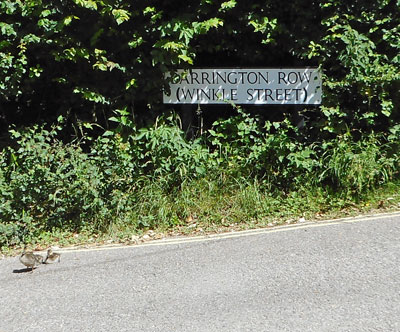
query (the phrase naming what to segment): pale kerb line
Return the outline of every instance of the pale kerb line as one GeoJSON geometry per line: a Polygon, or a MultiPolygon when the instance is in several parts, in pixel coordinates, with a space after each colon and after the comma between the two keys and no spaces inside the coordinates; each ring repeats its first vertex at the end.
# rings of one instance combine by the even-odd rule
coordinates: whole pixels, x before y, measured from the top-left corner
{"type": "Polygon", "coordinates": [[[68,248],[57,250],[57,252],[62,253],[76,252],[99,251],[118,249],[131,248],[135,247],[135,248],[155,246],[173,245],[200,242],[205,242],[226,239],[236,238],[255,235],[283,232],[302,229],[313,228],[337,225],[349,223],[353,223],[371,220],[375,220],[386,219],[396,217],[400,217],[400,212],[386,214],[355,217],[349,217],[345,218],[320,221],[311,221],[309,222],[283,226],[277,226],[273,228],[264,228],[252,230],[238,231],[234,232],[193,237],[175,238],[156,240],[146,243],[130,245],[124,245],[106,246],[90,248],[82,248],[76,249],[72,248],[68,249],[68,248]]]}

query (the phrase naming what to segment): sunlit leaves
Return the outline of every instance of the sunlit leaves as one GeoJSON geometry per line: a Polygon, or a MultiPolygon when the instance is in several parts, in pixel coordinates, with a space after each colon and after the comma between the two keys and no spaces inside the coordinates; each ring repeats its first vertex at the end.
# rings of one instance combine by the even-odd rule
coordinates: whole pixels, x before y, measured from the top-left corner
{"type": "Polygon", "coordinates": [[[73,93],[78,94],[79,94],[85,99],[92,102],[103,104],[108,104],[111,102],[107,99],[101,94],[95,91],[91,91],[91,90],[87,88],[77,87],[73,90],[73,93]]]}
{"type": "Polygon", "coordinates": [[[331,104],[341,105],[348,118],[340,120],[337,114],[328,116],[329,128],[339,128],[334,121],[338,121],[352,127],[363,125],[372,128],[377,127],[384,128],[387,121],[394,121],[396,112],[400,105],[394,91],[398,90],[400,80],[399,53],[400,45],[399,16],[394,14],[396,10],[392,1],[380,0],[372,4],[367,1],[359,1],[358,8],[346,6],[342,1],[327,1],[321,6],[326,10],[325,17],[322,21],[325,31],[323,37],[318,41],[310,41],[308,58],[319,58],[320,63],[324,64],[327,75],[324,81],[325,93],[331,104]]]}
{"type": "Polygon", "coordinates": [[[101,71],[107,71],[107,70],[111,71],[115,68],[120,70],[125,73],[125,68],[123,67],[119,64],[115,62],[111,61],[106,57],[106,53],[108,53],[104,50],[96,49],[94,51],[94,57],[96,60],[95,64],[93,66],[94,69],[98,69],[101,71]]]}
{"type": "Polygon", "coordinates": [[[224,23],[222,19],[214,17],[204,21],[198,22],[193,22],[192,27],[193,25],[194,31],[195,33],[199,34],[203,34],[207,33],[210,29],[215,28],[215,29],[224,25],[224,23]]]}
{"type": "Polygon", "coordinates": [[[178,54],[178,58],[179,58],[185,62],[190,63],[188,64],[193,65],[193,59],[190,57],[184,54],[180,54],[179,56],[178,54]]]}
{"type": "Polygon", "coordinates": [[[54,20],[46,19],[48,18],[43,18],[38,21],[37,25],[45,31],[47,32],[54,31],[57,26],[58,26],[58,22],[54,20]]]}
{"type": "Polygon", "coordinates": [[[36,78],[40,77],[41,73],[43,72],[43,68],[40,67],[40,65],[36,65],[35,67],[30,67],[29,70],[29,77],[32,78],[36,77],[36,78]]]}
{"type": "Polygon", "coordinates": [[[185,44],[183,43],[172,41],[160,41],[154,45],[157,47],[158,47],[162,48],[166,50],[173,51],[177,51],[185,48],[185,44]]]}
{"type": "Polygon", "coordinates": [[[13,27],[13,25],[3,22],[0,22],[0,31],[2,35],[9,36],[14,36],[14,38],[17,34],[13,27]]]}
{"type": "Polygon", "coordinates": [[[222,3],[220,8],[219,11],[221,12],[225,12],[232,9],[237,5],[237,1],[235,0],[230,0],[222,3]]]}
{"type": "Polygon", "coordinates": [[[360,113],[380,115],[364,117],[370,121],[379,117],[392,120],[399,106],[393,91],[398,91],[400,56],[400,22],[395,10],[396,1],[379,0],[375,3],[361,0],[357,4],[336,0],[325,0],[321,2],[298,0],[281,6],[273,1],[244,3],[234,0],[186,2],[179,7],[168,1],[136,2],[129,1],[75,0],[68,2],[46,2],[42,0],[11,1],[3,0],[0,4],[0,79],[2,100],[17,100],[24,90],[24,105],[17,105],[25,111],[36,97],[38,105],[58,105],[57,101],[51,100],[56,94],[65,95],[63,109],[78,108],[90,102],[105,105],[108,112],[115,105],[130,103],[135,98],[147,99],[142,105],[159,103],[159,92],[165,85],[163,74],[181,67],[186,69],[198,65],[224,65],[228,62],[234,66],[263,66],[320,65],[325,75],[325,94],[332,107],[345,102],[360,113]],[[48,91],[48,81],[57,92],[44,97],[38,97],[37,91],[48,91]],[[89,93],[94,92],[103,96],[109,103],[89,93]],[[71,92],[76,86],[88,89],[71,92]],[[340,94],[347,94],[344,101],[340,101],[340,94]]]}
{"type": "Polygon", "coordinates": [[[90,55],[89,50],[85,48],[80,48],[70,47],[72,48],[68,48],[64,49],[62,53],[55,54],[55,59],[58,61],[64,59],[76,62],[78,58],[80,58],[89,59],[90,55]]]}
{"type": "MultiPolygon", "coordinates": [[[[259,32],[264,33],[268,32],[272,30],[276,27],[277,23],[277,19],[273,19],[271,20],[267,17],[263,17],[259,18],[249,19],[249,25],[253,26],[254,30],[254,32],[259,32]]],[[[249,17],[252,18],[252,16],[249,17]]]]}
{"type": "Polygon", "coordinates": [[[63,25],[67,26],[71,24],[73,20],[79,20],[79,17],[78,17],[74,15],[70,15],[66,17],[65,17],[62,22],[63,22],[63,25]]]}
{"type": "Polygon", "coordinates": [[[121,9],[113,9],[112,11],[112,15],[113,15],[118,25],[122,24],[124,22],[128,21],[130,18],[130,14],[128,11],[121,9]]]}
{"type": "Polygon", "coordinates": [[[134,78],[131,79],[127,82],[125,86],[126,86],[126,90],[127,90],[133,87],[137,87],[137,80],[134,78]]]}
{"type": "Polygon", "coordinates": [[[253,27],[255,33],[259,32],[267,38],[263,38],[262,42],[263,44],[267,44],[275,41],[272,37],[271,39],[273,33],[277,27],[277,18],[271,19],[267,17],[258,17],[252,14],[248,16],[249,22],[248,24],[253,27]]]}
{"type": "Polygon", "coordinates": [[[90,0],[73,0],[76,4],[82,7],[92,10],[96,10],[98,9],[97,2],[98,1],[90,0]]]}
{"type": "Polygon", "coordinates": [[[148,16],[150,16],[150,18],[153,23],[160,19],[162,16],[162,11],[157,11],[155,7],[149,7],[151,6],[147,7],[143,10],[143,15],[148,16]]]}
{"type": "Polygon", "coordinates": [[[128,43],[129,47],[132,48],[136,48],[140,46],[144,41],[143,37],[136,34],[135,34],[131,37],[133,37],[128,43]]]}

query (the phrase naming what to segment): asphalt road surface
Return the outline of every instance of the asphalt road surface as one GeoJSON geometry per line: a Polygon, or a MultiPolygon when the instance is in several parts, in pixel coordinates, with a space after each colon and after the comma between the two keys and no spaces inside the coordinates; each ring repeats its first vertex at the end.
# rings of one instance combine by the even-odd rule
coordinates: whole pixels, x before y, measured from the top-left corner
{"type": "Polygon", "coordinates": [[[197,331],[211,332],[216,331],[363,331],[400,331],[400,213],[366,218],[340,220],[335,222],[311,223],[204,238],[176,239],[129,247],[71,251],[63,252],[60,263],[41,266],[32,273],[25,272],[17,257],[0,260],[0,332],[117,331],[160,331],[164,332],[197,331]]]}

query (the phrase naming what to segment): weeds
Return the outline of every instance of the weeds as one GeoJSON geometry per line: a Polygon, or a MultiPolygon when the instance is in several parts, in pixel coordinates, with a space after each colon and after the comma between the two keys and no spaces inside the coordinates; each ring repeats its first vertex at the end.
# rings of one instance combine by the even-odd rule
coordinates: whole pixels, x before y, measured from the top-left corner
{"type": "MultiPolygon", "coordinates": [[[[154,126],[138,130],[131,121],[124,120],[125,112],[121,111],[113,119],[118,125],[115,130],[106,132],[94,141],[89,151],[84,152],[77,141],[65,144],[56,139],[61,123],[48,130],[38,126],[22,131],[11,130],[16,144],[0,152],[0,248],[13,247],[25,242],[57,240],[64,244],[68,235],[85,234],[89,236],[126,232],[130,234],[152,229],[167,231],[174,228],[191,226],[204,231],[221,227],[250,227],[297,220],[301,217],[311,218],[348,208],[363,200],[370,200],[371,191],[383,188],[387,184],[398,188],[400,168],[399,161],[399,130],[392,130],[388,136],[375,134],[354,139],[350,132],[331,140],[310,145],[301,140],[301,132],[288,121],[278,123],[262,122],[240,111],[238,116],[216,122],[207,137],[187,140],[174,117],[161,118],[154,126]]],[[[391,202],[399,202],[400,197],[391,193],[391,202]]]]}
{"type": "Polygon", "coordinates": [[[349,132],[348,132],[335,140],[324,144],[323,149],[325,151],[322,157],[321,168],[324,168],[319,176],[319,180],[323,182],[329,182],[334,185],[337,189],[343,192],[345,196],[350,195],[358,197],[371,189],[388,182],[399,172],[398,165],[398,161],[399,157],[397,153],[390,155],[388,151],[389,149],[387,144],[382,143],[383,139],[379,139],[377,135],[370,135],[354,143],[349,132]]]}

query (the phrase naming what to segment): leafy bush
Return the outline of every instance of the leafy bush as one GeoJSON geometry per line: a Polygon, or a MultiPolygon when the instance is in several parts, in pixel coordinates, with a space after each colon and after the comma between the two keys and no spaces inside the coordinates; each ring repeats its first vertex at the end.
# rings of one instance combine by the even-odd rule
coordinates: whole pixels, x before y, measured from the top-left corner
{"type": "Polygon", "coordinates": [[[178,185],[182,183],[187,179],[195,178],[204,174],[208,156],[208,150],[200,144],[200,140],[196,139],[189,143],[184,137],[184,133],[178,126],[160,121],[154,127],[140,129],[137,135],[131,138],[141,152],[140,161],[143,174],[150,174],[159,178],[162,178],[172,185],[178,185]]]}
{"type": "Polygon", "coordinates": [[[201,176],[206,172],[207,161],[209,156],[208,149],[201,144],[201,139],[194,139],[190,142],[186,139],[185,134],[178,124],[179,119],[174,115],[159,117],[153,126],[137,129],[133,121],[129,119],[129,113],[125,110],[116,110],[116,116],[109,118],[119,125],[114,131],[107,131],[104,138],[100,139],[101,144],[105,142],[109,142],[108,136],[112,136],[114,140],[118,140],[118,149],[121,155],[120,158],[128,160],[132,163],[127,166],[132,167],[134,162],[136,168],[135,171],[141,176],[147,176],[156,177],[165,181],[167,186],[180,184],[189,179],[201,176]]]}
{"type": "Polygon", "coordinates": [[[322,147],[324,151],[321,161],[321,172],[319,176],[319,181],[327,182],[332,184],[346,195],[350,195],[359,196],[373,188],[393,180],[394,176],[399,174],[399,164],[398,143],[396,152],[390,149],[389,144],[383,144],[383,138],[372,134],[357,141],[353,141],[349,131],[345,134],[340,136],[335,140],[324,143],[322,147]]]}
{"type": "Polygon", "coordinates": [[[270,185],[279,186],[284,189],[297,182],[301,174],[303,181],[312,172],[317,165],[314,151],[303,142],[300,131],[287,120],[280,122],[274,122],[266,121],[263,125],[259,119],[252,117],[239,109],[239,115],[227,119],[214,122],[214,127],[210,131],[210,141],[215,150],[214,157],[219,167],[232,176],[256,177],[266,180],[270,185]]]}
{"type": "MultiPolygon", "coordinates": [[[[83,151],[80,141],[64,143],[56,138],[63,124],[61,117],[57,126],[48,129],[38,125],[22,130],[11,130],[15,143],[0,152],[0,246],[8,246],[31,241],[46,232],[100,232],[112,229],[129,228],[136,231],[145,228],[168,227],[179,225],[194,214],[210,222],[223,223],[229,219],[239,223],[240,218],[261,219],[275,212],[274,202],[282,202],[282,196],[293,202],[304,194],[305,189],[330,188],[344,199],[361,197],[376,187],[396,179],[400,173],[400,131],[397,125],[390,128],[390,134],[362,135],[356,140],[355,133],[349,132],[334,139],[310,144],[301,138],[306,134],[286,120],[279,122],[260,121],[239,109],[238,114],[228,119],[216,121],[206,137],[188,140],[178,125],[179,119],[173,116],[159,119],[153,126],[137,129],[126,111],[119,111],[112,120],[119,125],[113,130],[107,131],[83,151]]],[[[303,211],[297,203],[293,203],[293,209],[303,211]]]]}
{"type": "Polygon", "coordinates": [[[330,132],[344,134],[348,128],[359,129],[365,132],[385,132],[389,126],[396,124],[400,119],[400,100],[399,96],[400,80],[400,59],[399,55],[400,43],[400,19],[398,13],[398,2],[382,0],[373,2],[360,0],[350,4],[344,1],[324,1],[320,3],[322,16],[321,25],[322,36],[319,41],[315,40],[311,41],[309,47],[309,58],[318,60],[323,69],[324,95],[323,116],[313,115],[321,121],[315,126],[328,128],[330,132]]]}
{"type": "Polygon", "coordinates": [[[10,147],[6,152],[8,156],[8,164],[3,160],[3,173],[1,185],[3,189],[0,195],[3,203],[0,208],[0,219],[8,223],[15,223],[21,230],[21,235],[36,235],[43,231],[55,228],[78,229],[88,226],[96,213],[103,208],[104,203],[99,193],[104,189],[101,174],[96,166],[81,149],[78,144],[64,144],[56,139],[57,129],[47,130],[36,126],[23,132],[13,130],[12,134],[17,141],[18,146],[14,149],[10,147]]]}
{"type": "Polygon", "coordinates": [[[151,225],[143,220],[138,220],[136,204],[142,200],[142,186],[152,187],[152,182],[159,182],[162,190],[166,192],[190,179],[202,176],[206,171],[207,150],[196,140],[190,143],[185,140],[183,132],[175,125],[160,122],[153,127],[139,130],[132,129],[131,134],[123,138],[118,128],[115,132],[108,132],[94,142],[89,152],[84,152],[78,141],[66,144],[56,139],[62,123],[50,130],[37,126],[21,131],[12,130],[11,134],[16,140],[16,147],[9,147],[1,153],[0,184],[1,192],[0,219],[2,244],[29,240],[42,232],[60,228],[64,230],[77,231],[85,229],[90,231],[103,230],[115,223],[137,223],[138,227],[151,225]]]}
{"type": "Polygon", "coordinates": [[[168,85],[164,73],[181,68],[212,66],[275,66],[279,67],[304,66],[320,66],[323,73],[324,90],[323,107],[308,110],[309,124],[315,129],[313,140],[329,137],[329,133],[343,134],[347,127],[382,133],[399,121],[400,62],[399,51],[400,40],[398,6],[396,1],[379,0],[375,1],[359,0],[350,4],[345,1],[317,1],[295,0],[282,5],[274,1],[218,1],[210,0],[191,3],[182,1],[174,4],[164,1],[155,0],[151,4],[131,1],[75,0],[69,3],[29,0],[25,1],[3,1],[0,5],[0,94],[1,126],[12,123],[52,122],[60,113],[75,123],[77,118],[85,123],[93,121],[106,127],[108,117],[116,109],[124,108],[135,115],[139,122],[154,117],[169,108],[161,105],[161,90],[168,85]]]}

